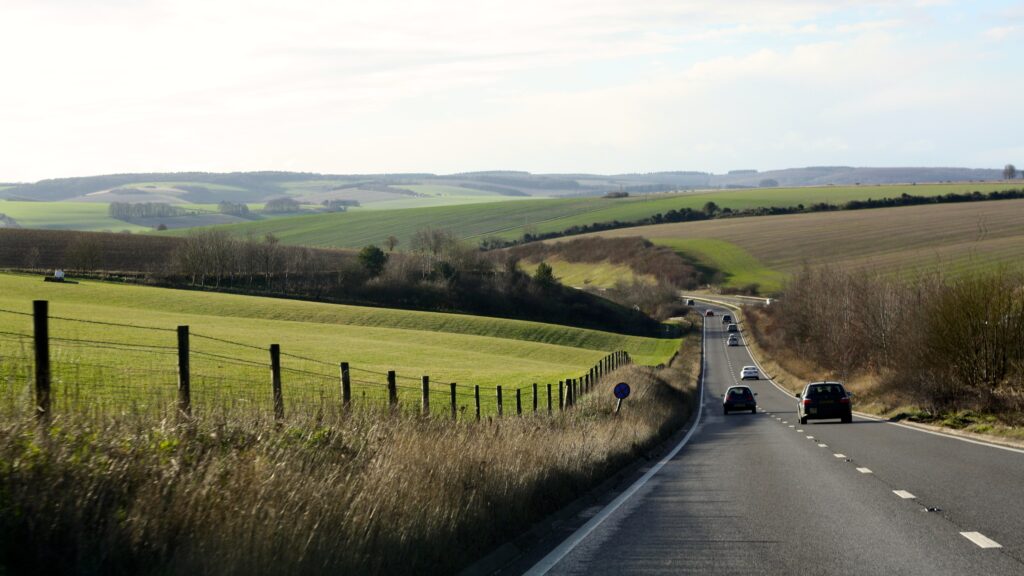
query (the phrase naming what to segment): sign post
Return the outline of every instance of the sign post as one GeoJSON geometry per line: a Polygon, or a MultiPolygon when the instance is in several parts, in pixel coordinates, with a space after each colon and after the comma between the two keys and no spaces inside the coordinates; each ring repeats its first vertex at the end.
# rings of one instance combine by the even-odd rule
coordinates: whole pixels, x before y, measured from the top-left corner
{"type": "Polygon", "coordinates": [[[623,400],[630,395],[630,387],[628,383],[624,382],[617,383],[613,390],[614,395],[617,399],[615,413],[618,414],[621,408],[623,400]]]}

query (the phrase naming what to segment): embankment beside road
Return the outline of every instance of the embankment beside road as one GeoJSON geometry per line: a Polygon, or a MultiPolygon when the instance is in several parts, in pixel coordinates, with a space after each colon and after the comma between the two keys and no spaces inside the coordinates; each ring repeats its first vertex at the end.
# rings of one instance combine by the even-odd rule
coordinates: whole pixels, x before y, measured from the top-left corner
{"type": "Polygon", "coordinates": [[[326,573],[445,574],[457,571],[550,514],[636,459],[685,423],[692,409],[700,356],[698,334],[686,337],[679,355],[664,369],[630,366],[611,373],[573,408],[551,417],[504,417],[471,422],[368,411],[343,415],[317,414],[278,425],[243,411],[208,415],[183,427],[128,410],[117,416],[66,415],[41,431],[32,417],[5,419],[0,425],[0,566],[11,572],[183,574],[188,573],[315,574],[326,573]],[[611,388],[623,380],[634,388],[621,413],[615,416],[611,388]]]}

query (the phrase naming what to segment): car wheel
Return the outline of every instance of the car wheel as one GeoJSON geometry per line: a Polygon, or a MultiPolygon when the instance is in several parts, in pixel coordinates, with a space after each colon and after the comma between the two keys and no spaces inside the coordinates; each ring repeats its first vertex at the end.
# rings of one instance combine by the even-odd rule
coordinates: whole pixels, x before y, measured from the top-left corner
{"type": "Polygon", "coordinates": [[[756,407],[754,408],[752,408],[751,411],[752,414],[756,414],[756,407]]]}
{"type": "Polygon", "coordinates": [[[801,425],[806,425],[808,421],[809,420],[805,417],[801,417],[799,421],[801,425]]]}
{"type": "Polygon", "coordinates": [[[723,408],[723,411],[724,415],[728,415],[729,414],[729,410],[727,408],[723,408]]]}
{"type": "Polygon", "coordinates": [[[844,416],[841,418],[841,422],[844,423],[852,423],[852,416],[844,416]]]}

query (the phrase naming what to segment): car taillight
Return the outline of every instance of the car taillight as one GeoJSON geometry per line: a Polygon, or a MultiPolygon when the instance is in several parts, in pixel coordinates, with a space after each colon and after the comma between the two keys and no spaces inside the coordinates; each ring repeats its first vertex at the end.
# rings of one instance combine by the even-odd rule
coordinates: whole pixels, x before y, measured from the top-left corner
{"type": "Polygon", "coordinates": [[[807,398],[804,398],[802,402],[804,406],[808,406],[808,405],[812,404],[812,400],[807,398]]]}
{"type": "Polygon", "coordinates": [[[849,404],[850,400],[849,397],[843,397],[839,399],[839,402],[842,404],[849,404]]]}

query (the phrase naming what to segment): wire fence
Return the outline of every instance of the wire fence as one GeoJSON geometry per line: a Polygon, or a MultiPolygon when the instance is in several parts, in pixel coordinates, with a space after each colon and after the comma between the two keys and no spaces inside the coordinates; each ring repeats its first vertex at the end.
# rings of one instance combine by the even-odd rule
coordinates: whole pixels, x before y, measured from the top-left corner
{"type": "Polygon", "coordinates": [[[31,410],[41,417],[81,411],[98,415],[128,412],[152,414],[163,418],[186,417],[200,413],[223,414],[251,413],[255,417],[284,419],[289,413],[325,414],[367,409],[469,420],[489,417],[555,413],[572,407],[580,397],[590,392],[602,376],[631,361],[628,352],[609,353],[586,372],[555,381],[521,386],[481,385],[351,365],[345,361],[294,353],[277,344],[263,346],[193,331],[187,325],[171,328],[49,315],[46,301],[35,301],[32,313],[0,308],[0,398],[0,411],[15,413],[31,410]]]}

